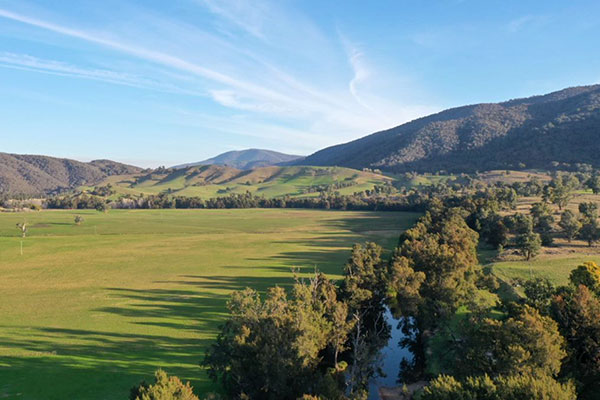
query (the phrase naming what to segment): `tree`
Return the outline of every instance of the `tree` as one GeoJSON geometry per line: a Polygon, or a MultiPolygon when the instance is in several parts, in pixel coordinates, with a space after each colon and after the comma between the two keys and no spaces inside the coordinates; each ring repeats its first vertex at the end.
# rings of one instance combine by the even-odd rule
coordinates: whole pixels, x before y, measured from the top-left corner
{"type": "Polygon", "coordinates": [[[567,205],[571,197],[570,190],[568,186],[563,184],[559,178],[558,180],[553,180],[551,184],[552,186],[550,198],[550,201],[554,204],[558,206],[560,210],[567,205]]]}
{"type": "Polygon", "coordinates": [[[528,304],[542,312],[546,310],[550,303],[555,290],[555,288],[551,282],[546,278],[534,278],[536,279],[529,280],[524,283],[524,292],[526,296],[528,304]]]}
{"type": "Polygon", "coordinates": [[[22,236],[23,239],[24,237],[25,239],[28,228],[27,229],[28,224],[25,222],[21,223],[17,223],[16,226],[21,232],[22,236]]]}
{"type": "Polygon", "coordinates": [[[547,246],[552,244],[553,240],[552,234],[554,221],[551,211],[547,204],[542,202],[543,203],[536,203],[532,205],[530,212],[533,218],[533,224],[534,230],[540,234],[543,245],[547,246]]]}
{"type": "Polygon", "coordinates": [[[513,226],[513,230],[518,234],[522,234],[532,232],[534,226],[533,222],[533,218],[529,215],[521,214],[519,213],[514,216],[513,226]]]}
{"type": "Polygon", "coordinates": [[[173,376],[169,376],[162,370],[160,369],[155,372],[155,383],[149,385],[143,382],[138,386],[133,388],[130,393],[130,400],[199,400],[198,397],[193,394],[193,389],[188,381],[185,385],[178,377],[173,376]]]}
{"type": "Polygon", "coordinates": [[[561,219],[558,224],[563,231],[566,238],[570,242],[576,237],[582,225],[576,217],[574,213],[569,210],[565,210],[561,215],[561,219]]]}
{"type": "Polygon", "coordinates": [[[579,204],[578,208],[584,219],[588,219],[589,220],[598,218],[598,204],[594,202],[583,202],[579,204]]]}
{"type": "Polygon", "coordinates": [[[533,218],[533,222],[534,226],[539,224],[541,220],[545,217],[551,216],[552,214],[551,210],[547,204],[542,202],[543,203],[537,202],[539,203],[535,203],[531,206],[530,213],[533,218]]]}
{"type": "Polygon", "coordinates": [[[544,185],[544,186],[542,189],[542,200],[544,203],[548,203],[551,202],[552,194],[552,187],[549,185],[544,185]]]}
{"type": "Polygon", "coordinates": [[[108,207],[106,203],[103,201],[99,201],[95,208],[97,212],[106,212],[108,211],[108,207]]]}
{"type": "Polygon", "coordinates": [[[347,343],[349,332],[351,332],[355,326],[356,320],[349,316],[347,303],[342,302],[336,302],[332,305],[331,316],[332,327],[329,340],[333,349],[334,355],[334,367],[339,370],[339,357],[340,353],[348,349],[347,343]]]}
{"type": "Polygon", "coordinates": [[[487,238],[487,242],[493,246],[498,249],[507,245],[508,241],[508,235],[509,231],[503,222],[502,218],[497,218],[489,223],[486,227],[485,233],[487,238]]]}
{"type": "Polygon", "coordinates": [[[543,399],[554,400],[572,400],[576,398],[575,386],[570,382],[562,384],[551,377],[546,375],[536,376],[516,375],[501,376],[493,379],[486,375],[467,378],[463,381],[457,381],[453,376],[441,375],[431,381],[429,385],[424,388],[421,400],[512,400],[516,399],[531,400],[543,399]]]}
{"type": "Polygon", "coordinates": [[[586,186],[591,189],[594,194],[596,194],[600,193],[600,176],[599,174],[595,174],[586,182],[586,186]]]}
{"type": "Polygon", "coordinates": [[[77,215],[76,217],[75,215],[74,221],[76,225],[81,225],[82,222],[84,222],[84,218],[79,215],[77,215]]]}
{"type": "Polygon", "coordinates": [[[253,399],[295,399],[305,394],[319,395],[322,387],[327,387],[329,392],[336,386],[327,382],[338,382],[345,372],[340,362],[337,366],[333,358],[323,357],[342,349],[353,326],[352,322],[339,323],[348,313],[336,299],[336,286],[321,274],[316,274],[309,281],[297,280],[289,296],[284,289],[277,287],[270,288],[264,301],[255,290],[247,289],[233,293],[228,304],[230,316],[223,326],[215,343],[208,349],[204,363],[212,379],[220,382],[233,399],[243,395],[253,399]]]}
{"type": "Polygon", "coordinates": [[[393,259],[390,268],[390,276],[388,289],[389,295],[389,304],[395,315],[400,316],[406,316],[415,315],[418,306],[423,300],[420,294],[421,286],[427,277],[423,271],[415,271],[411,265],[411,261],[407,258],[396,254],[393,259]]]}
{"type": "Polygon", "coordinates": [[[495,248],[499,248],[505,246],[508,242],[508,235],[509,231],[504,221],[504,218],[495,212],[487,213],[483,210],[479,212],[483,215],[472,215],[471,218],[476,218],[478,221],[469,223],[469,226],[479,232],[480,238],[484,240],[495,248]]]}
{"type": "Polygon", "coordinates": [[[567,341],[567,357],[564,363],[563,368],[565,375],[575,376],[582,386],[579,395],[580,399],[598,399],[597,395],[600,391],[600,299],[586,286],[580,285],[575,287],[564,287],[560,289],[553,299],[551,307],[551,315],[557,321],[560,331],[567,341]]]}
{"type": "Polygon", "coordinates": [[[342,298],[348,303],[350,310],[350,314],[358,313],[362,315],[368,310],[376,309],[380,309],[386,296],[388,267],[381,257],[383,249],[375,243],[369,242],[364,245],[356,244],[353,246],[351,256],[344,268],[344,280],[341,288],[342,298]]]}
{"type": "Polygon", "coordinates": [[[528,261],[538,255],[541,248],[542,244],[541,238],[539,234],[532,232],[529,232],[520,234],[516,237],[516,245],[520,252],[526,259],[528,261]]]}
{"type": "Polygon", "coordinates": [[[572,284],[576,286],[583,285],[587,287],[591,290],[597,293],[600,291],[600,267],[594,262],[585,262],[572,271],[570,275],[569,279],[572,284]]]}
{"type": "Polygon", "coordinates": [[[600,240],[600,227],[596,219],[586,219],[583,223],[581,228],[579,232],[579,237],[583,240],[587,242],[589,247],[590,247],[596,242],[600,240]]]}
{"type": "Polygon", "coordinates": [[[557,375],[560,370],[562,360],[566,355],[564,349],[564,340],[559,332],[557,323],[549,317],[543,316],[535,309],[529,306],[524,306],[517,314],[503,321],[473,316],[463,329],[464,340],[458,344],[456,351],[460,355],[457,359],[454,366],[456,372],[463,376],[486,374],[493,376],[506,375],[518,373],[527,374],[540,374],[557,375]]]}
{"type": "Polygon", "coordinates": [[[467,226],[464,218],[457,209],[442,210],[429,212],[413,227],[402,234],[396,256],[405,258],[409,261],[406,265],[415,271],[423,273],[425,278],[420,286],[420,296],[424,301],[422,305],[423,309],[419,311],[422,321],[426,320],[435,325],[441,318],[449,316],[460,306],[470,301],[475,293],[475,276],[474,267],[477,263],[477,254],[478,234],[467,226]]]}

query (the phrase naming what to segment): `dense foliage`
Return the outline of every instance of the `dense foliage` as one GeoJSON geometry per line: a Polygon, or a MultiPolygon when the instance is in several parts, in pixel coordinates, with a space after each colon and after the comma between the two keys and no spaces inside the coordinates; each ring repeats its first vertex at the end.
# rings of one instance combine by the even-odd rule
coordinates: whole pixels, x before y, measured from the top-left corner
{"type": "Polygon", "coordinates": [[[421,400],[507,400],[522,399],[539,400],[543,399],[550,400],[573,400],[576,396],[575,388],[571,383],[562,384],[547,376],[522,375],[499,376],[493,379],[486,375],[471,377],[458,381],[453,377],[442,375],[433,380],[424,390],[421,400]]]}
{"type": "Polygon", "coordinates": [[[189,383],[183,384],[180,379],[174,376],[168,376],[167,373],[160,369],[155,372],[155,380],[153,384],[148,384],[143,382],[138,386],[131,389],[129,400],[199,400],[197,396],[194,395],[193,390],[189,383]]]}
{"type": "Polygon", "coordinates": [[[419,297],[422,299],[420,312],[421,320],[435,321],[448,316],[455,312],[457,308],[470,300],[474,294],[475,286],[474,282],[475,278],[474,267],[477,262],[476,248],[478,241],[478,234],[469,228],[458,209],[441,210],[432,209],[412,228],[403,233],[394,260],[397,270],[402,272],[402,284],[396,283],[393,288],[397,294],[399,307],[406,303],[406,291],[414,294],[416,283],[422,282],[418,290],[419,297]]]}
{"type": "Polygon", "coordinates": [[[463,328],[462,333],[464,340],[456,345],[456,364],[452,367],[458,375],[467,376],[487,374],[493,376],[515,374],[556,376],[560,371],[562,359],[566,356],[564,349],[564,340],[559,332],[557,323],[549,317],[543,316],[534,308],[526,306],[505,320],[498,320],[487,317],[473,316],[463,328]]]}
{"type": "Polygon", "coordinates": [[[336,356],[343,350],[353,324],[346,304],[337,300],[336,287],[320,273],[308,281],[297,281],[289,296],[283,288],[277,287],[271,288],[264,300],[252,289],[235,292],[228,304],[230,315],[214,345],[208,351],[205,362],[213,379],[218,380],[232,397],[246,396],[252,399],[295,399],[306,393],[328,394],[330,398],[338,398],[342,396],[337,383],[345,369],[345,363],[339,364],[336,356]]]}

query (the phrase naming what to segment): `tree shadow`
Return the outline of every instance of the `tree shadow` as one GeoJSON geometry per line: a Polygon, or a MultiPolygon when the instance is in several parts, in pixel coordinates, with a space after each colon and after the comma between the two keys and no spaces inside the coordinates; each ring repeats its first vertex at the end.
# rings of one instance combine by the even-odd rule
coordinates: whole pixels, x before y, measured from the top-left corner
{"type": "Polygon", "coordinates": [[[19,327],[27,332],[27,336],[14,335],[0,338],[0,348],[20,348],[28,356],[0,356],[0,372],[2,379],[0,386],[0,396],[28,399],[101,398],[126,398],[130,387],[144,379],[149,379],[154,369],[162,366],[185,379],[196,378],[193,382],[199,382],[197,378],[203,375],[197,364],[210,340],[206,339],[185,337],[181,338],[163,335],[131,334],[92,330],[39,327],[19,327]]]}
{"type": "Polygon", "coordinates": [[[91,399],[126,398],[129,388],[143,379],[150,380],[153,372],[158,366],[193,383],[198,394],[214,387],[199,365],[207,348],[217,335],[219,325],[226,319],[226,304],[231,292],[249,287],[263,293],[271,286],[290,287],[294,281],[291,267],[298,267],[300,273],[309,273],[317,269],[328,274],[339,274],[349,256],[352,243],[373,240],[391,249],[395,244],[400,231],[417,218],[419,214],[401,215],[394,213],[365,213],[358,216],[325,221],[326,228],[336,232],[329,235],[310,236],[294,241],[277,240],[275,244],[286,243],[297,249],[262,258],[247,258],[255,267],[230,265],[221,268],[236,272],[233,276],[219,275],[206,276],[199,274],[176,275],[171,279],[152,282],[163,284],[163,288],[144,289],[124,287],[105,287],[105,295],[116,300],[109,306],[99,307],[89,311],[101,316],[108,314],[122,317],[117,326],[104,326],[102,317],[98,319],[97,329],[79,329],[45,326],[9,327],[0,338],[0,348],[15,349],[0,356],[0,396],[27,399],[51,399],[80,398],[91,399]],[[126,333],[128,324],[137,325],[136,333],[126,333]]]}

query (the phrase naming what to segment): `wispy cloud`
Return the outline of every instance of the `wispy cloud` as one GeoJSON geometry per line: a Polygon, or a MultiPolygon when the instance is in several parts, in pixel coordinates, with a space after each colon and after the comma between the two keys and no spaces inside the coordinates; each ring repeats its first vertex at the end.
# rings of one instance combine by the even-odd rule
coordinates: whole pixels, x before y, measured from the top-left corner
{"type": "Polygon", "coordinates": [[[267,9],[264,3],[259,1],[253,2],[248,2],[241,0],[233,0],[228,2],[224,2],[211,0],[199,0],[199,2],[207,7],[210,11],[245,31],[258,38],[263,39],[267,39],[263,30],[265,25],[266,13],[267,9]]]}
{"type": "Polygon", "coordinates": [[[149,90],[199,96],[201,92],[195,92],[185,88],[176,86],[170,83],[161,82],[141,76],[113,70],[93,68],[85,68],[68,63],[54,60],[43,59],[25,54],[20,54],[8,52],[0,52],[0,67],[18,69],[73,78],[93,80],[114,84],[149,90]]]}
{"type": "Polygon", "coordinates": [[[409,103],[410,92],[391,100],[384,95],[368,89],[371,79],[386,80],[380,71],[373,71],[364,52],[356,45],[328,39],[314,24],[296,13],[291,17],[283,10],[259,0],[251,5],[241,1],[223,3],[212,0],[196,0],[219,18],[219,23],[228,28],[240,30],[256,39],[252,42],[242,41],[236,35],[220,36],[207,32],[195,26],[136,10],[135,14],[139,24],[112,23],[110,31],[77,26],[77,22],[55,22],[53,18],[40,18],[0,8],[1,17],[117,52],[127,57],[164,68],[160,79],[141,68],[134,72],[110,68],[90,67],[23,54],[0,53],[1,66],[62,75],[148,89],[178,92],[209,98],[236,117],[223,117],[217,122],[192,112],[209,129],[228,129],[235,134],[256,135],[276,141],[292,140],[299,145],[318,147],[347,140],[415,118],[431,109],[409,103]],[[294,61],[311,72],[293,70],[294,61]]]}
{"type": "Polygon", "coordinates": [[[105,38],[100,35],[51,23],[37,19],[21,15],[0,9],[0,16],[34,26],[111,48],[150,61],[191,73],[220,83],[228,85],[263,96],[270,97],[277,99],[284,99],[276,93],[250,83],[238,80],[220,72],[189,62],[179,57],[138,46],[126,44],[105,38]]]}
{"type": "Polygon", "coordinates": [[[352,67],[354,74],[348,85],[350,92],[356,101],[364,107],[370,110],[373,109],[368,105],[367,105],[359,95],[358,90],[358,86],[369,78],[370,72],[364,61],[364,55],[361,51],[354,47],[349,49],[349,62],[352,67]]]}
{"type": "Polygon", "coordinates": [[[273,121],[266,122],[250,118],[246,115],[223,116],[182,108],[174,108],[170,106],[164,106],[169,111],[168,115],[172,115],[174,119],[170,122],[184,126],[197,128],[209,133],[211,135],[220,135],[225,137],[229,134],[233,134],[237,136],[250,137],[272,141],[285,138],[285,143],[282,150],[293,152],[295,148],[302,153],[307,153],[315,146],[323,146],[328,144],[328,138],[325,136],[309,132],[303,129],[297,129],[286,126],[284,123],[273,121]]]}
{"type": "Polygon", "coordinates": [[[526,28],[531,27],[537,28],[542,26],[549,22],[549,18],[547,16],[539,15],[525,15],[512,20],[508,23],[506,28],[508,32],[512,33],[516,33],[526,28]]]}

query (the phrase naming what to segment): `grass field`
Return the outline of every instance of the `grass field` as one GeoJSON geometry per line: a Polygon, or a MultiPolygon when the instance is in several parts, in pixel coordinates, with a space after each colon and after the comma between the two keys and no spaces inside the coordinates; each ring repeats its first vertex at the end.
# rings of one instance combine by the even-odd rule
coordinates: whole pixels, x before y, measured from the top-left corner
{"type": "Polygon", "coordinates": [[[592,254],[585,252],[568,255],[563,254],[558,256],[544,255],[538,257],[530,261],[523,260],[503,261],[488,265],[494,274],[508,283],[514,284],[518,284],[518,280],[526,280],[539,277],[547,278],[556,285],[566,285],[571,271],[584,262],[589,261],[600,262],[600,253],[592,254]]]}
{"type": "Polygon", "coordinates": [[[198,364],[225,316],[225,304],[231,291],[249,286],[262,290],[275,284],[286,285],[291,281],[291,268],[297,266],[306,274],[316,267],[333,276],[339,273],[353,243],[373,239],[391,250],[401,230],[413,224],[418,215],[410,213],[373,213],[308,210],[113,210],[106,214],[89,211],[52,211],[0,214],[0,385],[0,398],[37,399],[126,399],[130,387],[142,379],[150,379],[157,366],[191,381],[199,393],[213,387],[198,364]],[[31,226],[20,255],[21,238],[15,224],[26,220],[31,226]],[[75,226],[74,215],[82,215],[86,221],[80,226],[75,226]]]}

